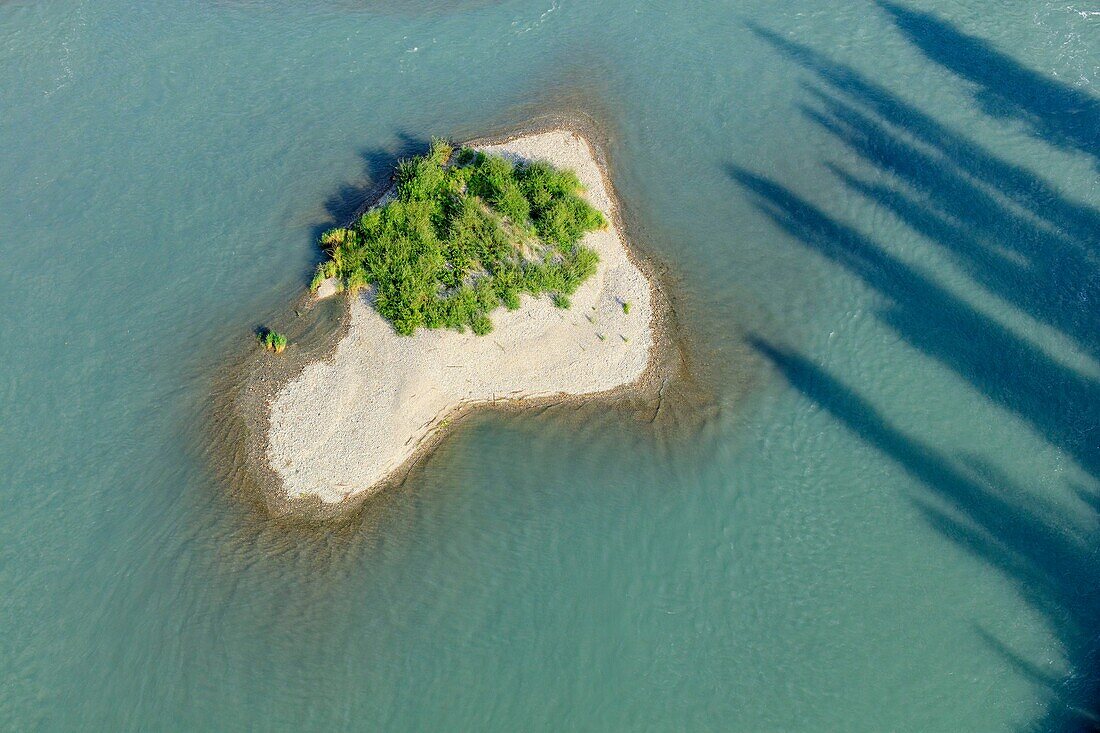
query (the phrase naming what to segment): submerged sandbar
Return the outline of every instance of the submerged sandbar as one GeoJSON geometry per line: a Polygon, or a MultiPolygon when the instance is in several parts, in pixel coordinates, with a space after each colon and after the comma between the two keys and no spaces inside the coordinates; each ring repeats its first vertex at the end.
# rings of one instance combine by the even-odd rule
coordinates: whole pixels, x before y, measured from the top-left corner
{"type": "Polygon", "coordinates": [[[413,336],[402,336],[373,308],[369,291],[350,296],[348,330],[329,358],[310,364],[273,395],[265,456],[288,500],[315,498],[329,505],[375,493],[404,468],[448,424],[450,415],[476,404],[560,396],[564,398],[603,393],[637,384],[646,372],[655,347],[654,298],[650,281],[631,257],[621,233],[612,192],[589,142],[572,130],[558,129],[521,136],[496,144],[471,144],[475,149],[521,161],[545,161],[557,167],[574,171],[585,188],[584,198],[607,218],[608,227],[585,234],[583,244],[599,254],[596,273],[575,291],[570,309],[556,308],[549,297],[522,296],[518,310],[493,312],[494,331],[484,336],[450,330],[418,330],[413,336]]]}

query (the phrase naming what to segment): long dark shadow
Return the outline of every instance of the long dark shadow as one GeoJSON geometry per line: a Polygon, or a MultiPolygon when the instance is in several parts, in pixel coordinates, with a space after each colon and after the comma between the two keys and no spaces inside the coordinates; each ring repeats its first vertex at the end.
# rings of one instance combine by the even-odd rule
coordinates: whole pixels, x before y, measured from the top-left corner
{"type": "Polygon", "coordinates": [[[1100,476],[1100,456],[1095,429],[1100,396],[1100,383],[1056,361],[997,322],[978,312],[973,306],[889,253],[886,247],[832,217],[780,184],[733,165],[729,167],[730,176],[745,189],[758,209],[793,238],[846,268],[891,301],[881,314],[882,319],[911,344],[955,370],[990,399],[1026,419],[1052,443],[1077,459],[1091,474],[1100,476]]]}
{"type": "Polygon", "coordinates": [[[749,23],[748,27],[759,37],[798,65],[811,72],[825,84],[849,99],[857,102],[886,122],[906,130],[921,142],[934,147],[982,182],[996,188],[1010,200],[1065,232],[1091,250],[1100,249],[1100,212],[1066,198],[1055,188],[1026,169],[989,152],[954,130],[904,101],[890,90],[870,80],[850,67],[835,61],[808,46],[790,40],[762,27],[749,23]]]}
{"type": "Polygon", "coordinates": [[[849,104],[817,89],[809,90],[817,105],[803,105],[803,113],[869,163],[892,175],[897,185],[869,184],[837,165],[829,166],[847,186],[888,209],[935,244],[950,252],[974,279],[991,292],[1072,338],[1082,349],[1100,358],[1100,258],[1071,236],[1018,208],[987,187],[976,183],[971,174],[946,157],[917,144],[849,104]]]}
{"type": "Polygon", "coordinates": [[[1100,159],[1100,101],[1081,91],[1027,68],[983,40],[964,33],[948,22],[929,13],[919,12],[887,0],[878,0],[878,5],[888,12],[901,32],[931,60],[979,86],[978,99],[988,113],[994,116],[1015,118],[1030,126],[1035,132],[1054,145],[1076,149],[1100,159]]]}
{"type": "Polygon", "coordinates": [[[1069,655],[1075,674],[1066,679],[1056,679],[985,632],[979,631],[1001,655],[1026,677],[1051,689],[1054,700],[1047,713],[1033,724],[1033,730],[1091,730],[1100,725],[1096,704],[1100,690],[1100,675],[1096,674],[1100,640],[1095,631],[1100,625],[1100,588],[1090,582],[1100,570],[1100,556],[1093,550],[1099,539],[1095,527],[1090,531],[1077,530],[1071,518],[1042,503],[992,467],[974,459],[953,459],[896,427],[866,399],[803,356],[754,336],[750,343],[778,369],[788,383],[839,421],[842,425],[900,465],[932,491],[934,500],[914,499],[933,525],[959,544],[1012,579],[1022,596],[1043,613],[1069,655]]]}
{"type": "MultiPolygon", "coordinates": [[[[892,215],[956,262],[973,284],[1070,339],[1083,353],[1100,360],[1100,210],[1070,198],[1037,174],[992,152],[849,67],[762,27],[751,27],[758,37],[813,75],[801,112],[851,153],[858,166],[824,161],[825,169],[850,190],[892,215]]],[[[1052,694],[1045,713],[1033,722],[1032,730],[1100,730],[1100,594],[1092,580],[1100,566],[1100,499],[1094,487],[1072,487],[1090,513],[1087,527],[1014,482],[991,461],[979,456],[948,456],[899,429],[854,390],[794,352],[757,339],[753,345],[781,371],[788,382],[913,475],[929,490],[926,498],[914,498],[932,526],[1004,574],[1045,618],[1062,644],[1072,672],[1063,678],[1050,675],[982,630],[980,634],[1023,676],[1049,688],[1052,694]]],[[[979,309],[958,290],[944,287],[929,272],[897,256],[885,243],[836,218],[781,183],[732,164],[728,172],[762,214],[793,239],[853,274],[882,297],[881,320],[911,345],[966,379],[978,392],[1024,421],[1100,481],[1100,381],[1059,361],[979,309]]],[[[995,102],[998,114],[1026,122],[1050,144],[1099,156],[1100,101],[1021,66],[1007,55],[932,16],[883,0],[879,3],[903,34],[933,61],[980,88],[984,102],[995,102]]]]}

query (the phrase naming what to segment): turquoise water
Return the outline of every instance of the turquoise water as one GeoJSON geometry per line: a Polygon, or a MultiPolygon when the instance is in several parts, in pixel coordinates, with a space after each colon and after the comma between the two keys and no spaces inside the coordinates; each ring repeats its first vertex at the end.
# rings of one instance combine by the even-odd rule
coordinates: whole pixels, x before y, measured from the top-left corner
{"type": "Polygon", "coordinates": [[[0,4],[0,395],[0,727],[9,730],[1060,730],[1086,726],[1100,712],[1100,526],[1100,183],[1100,17],[1085,2],[938,0],[910,3],[516,1],[414,2],[16,2],[0,4]],[[350,212],[393,162],[433,134],[468,139],[558,111],[587,113],[606,134],[613,175],[637,245],[664,266],[695,380],[673,393],[656,421],[621,408],[474,417],[404,484],[341,526],[290,528],[230,499],[216,477],[207,410],[217,379],[257,325],[297,297],[316,259],[315,232],[350,212]]]}

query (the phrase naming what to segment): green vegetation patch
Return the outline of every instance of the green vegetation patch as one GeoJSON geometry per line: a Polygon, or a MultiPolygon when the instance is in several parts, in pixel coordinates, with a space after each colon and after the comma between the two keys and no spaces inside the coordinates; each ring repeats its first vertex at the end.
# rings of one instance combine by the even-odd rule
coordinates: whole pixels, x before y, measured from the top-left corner
{"type": "Polygon", "coordinates": [[[597,253],[579,243],[586,232],[607,226],[603,215],[579,196],[583,189],[575,174],[540,162],[515,164],[503,157],[491,156],[465,148],[456,153],[448,142],[436,139],[427,154],[400,162],[396,175],[397,198],[370,211],[349,227],[329,230],[320,240],[329,259],[319,266],[313,284],[314,290],[325,278],[336,277],[353,293],[369,285],[376,285],[376,307],[401,335],[412,335],[418,327],[466,329],[480,335],[492,331],[491,312],[501,305],[516,310],[520,294],[550,294],[556,306],[569,307],[569,296],[596,271],[597,253]]]}
{"type": "Polygon", "coordinates": [[[286,336],[273,330],[264,328],[259,332],[258,338],[263,346],[268,350],[278,353],[284,351],[288,344],[288,340],[286,336]]]}

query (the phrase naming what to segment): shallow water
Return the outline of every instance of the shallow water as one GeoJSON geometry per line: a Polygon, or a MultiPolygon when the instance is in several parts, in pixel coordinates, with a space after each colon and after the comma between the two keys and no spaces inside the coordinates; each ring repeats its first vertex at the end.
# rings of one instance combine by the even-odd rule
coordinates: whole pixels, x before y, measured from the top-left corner
{"type": "Polygon", "coordinates": [[[5,729],[458,729],[973,730],[1058,729],[1097,711],[1097,528],[1100,396],[1099,16],[1082,4],[928,0],[903,6],[859,3],[520,1],[119,3],[113,1],[0,4],[0,230],[4,239],[0,294],[0,502],[0,718],[5,729]],[[606,132],[614,181],[639,248],[663,264],[696,379],[655,423],[626,409],[476,416],[400,488],[341,526],[291,528],[228,498],[212,465],[206,409],[220,374],[258,326],[298,295],[316,259],[315,233],[352,210],[392,164],[434,134],[467,139],[559,111],[585,112],[606,132]]]}

